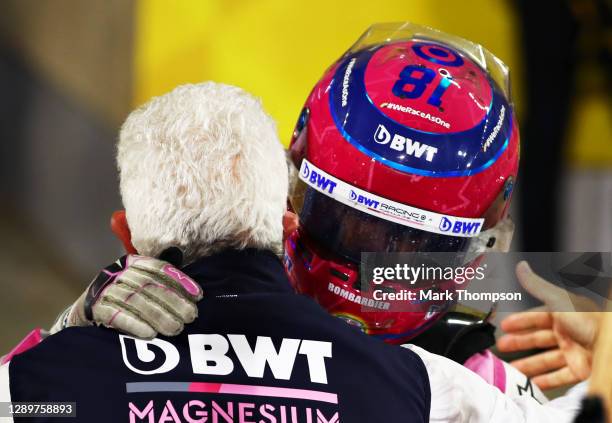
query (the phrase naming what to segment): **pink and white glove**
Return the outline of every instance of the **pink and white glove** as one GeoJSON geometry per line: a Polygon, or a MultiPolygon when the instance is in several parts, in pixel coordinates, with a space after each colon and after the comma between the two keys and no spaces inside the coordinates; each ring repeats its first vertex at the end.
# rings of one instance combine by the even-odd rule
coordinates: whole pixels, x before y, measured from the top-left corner
{"type": "Polygon", "coordinates": [[[102,325],[115,329],[136,337],[150,339],[159,334],[173,336],[182,332],[185,324],[193,322],[198,314],[196,303],[203,297],[202,288],[185,274],[166,261],[137,255],[126,255],[101,271],[77,301],[60,315],[51,329],[51,335],[67,327],[77,326],[102,325]]]}

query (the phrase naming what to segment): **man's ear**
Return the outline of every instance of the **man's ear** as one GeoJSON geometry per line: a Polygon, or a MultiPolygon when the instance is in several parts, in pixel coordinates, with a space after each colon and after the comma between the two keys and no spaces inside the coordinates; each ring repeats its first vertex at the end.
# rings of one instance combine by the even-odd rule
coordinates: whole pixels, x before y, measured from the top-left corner
{"type": "Polygon", "coordinates": [[[121,211],[116,211],[112,214],[110,222],[111,229],[113,232],[119,239],[122,243],[125,249],[127,254],[137,254],[137,251],[132,244],[131,239],[131,234],[128,223],[126,218],[126,214],[124,210],[119,210],[121,211]]]}
{"type": "Polygon", "coordinates": [[[298,228],[299,222],[299,218],[294,212],[287,210],[283,217],[283,240],[285,240],[298,228]]]}

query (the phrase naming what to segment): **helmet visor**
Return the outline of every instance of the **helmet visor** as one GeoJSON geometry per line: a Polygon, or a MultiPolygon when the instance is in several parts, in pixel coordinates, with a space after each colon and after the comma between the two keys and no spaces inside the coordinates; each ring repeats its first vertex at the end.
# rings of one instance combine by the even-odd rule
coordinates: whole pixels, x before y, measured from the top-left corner
{"type": "Polygon", "coordinates": [[[323,247],[359,264],[361,252],[463,252],[468,250],[471,238],[451,236],[428,232],[378,218],[343,204],[319,192],[313,188],[307,187],[305,193],[303,206],[300,215],[301,225],[310,237],[323,247]]]}
{"type": "Polygon", "coordinates": [[[324,172],[305,159],[299,172],[293,167],[290,195],[291,206],[299,216],[301,226],[308,236],[322,248],[356,263],[361,262],[361,252],[468,252],[474,236],[478,235],[484,219],[465,219],[442,215],[393,202],[371,194],[343,182],[324,172]]]}

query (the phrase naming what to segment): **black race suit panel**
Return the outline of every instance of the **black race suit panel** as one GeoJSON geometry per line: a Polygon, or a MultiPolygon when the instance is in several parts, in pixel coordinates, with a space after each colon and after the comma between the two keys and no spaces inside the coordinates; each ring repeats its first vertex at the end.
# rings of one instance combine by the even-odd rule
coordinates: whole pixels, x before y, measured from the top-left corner
{"type": "MultiPolygon", "coordinates": [[[[229,250],[200,260],[182,269],[203,287],[205,297],[199,304],[199,317],[179,336],[172,338],[160,337],[150,341],[138,340],[101,327],[70,328],[48,338],[32,349],[13,358],[8,371],[12,401],[61,401],[76,402],[77,418],[65,418],[70,422],[255,422],[259,423],[388,422],[427,422],[429,418],[430,392],[427,372],[421,359],[409,350],[388,345],[367,336],[327,313],[310,299],[293,293],[280,260],[271,252],[256,250],[229,250]]],[[[32,418],[15,421],[46,421],[32,418]]],[[[65,420],[54,418],[48,421],[57,422],[65,420]]]]}

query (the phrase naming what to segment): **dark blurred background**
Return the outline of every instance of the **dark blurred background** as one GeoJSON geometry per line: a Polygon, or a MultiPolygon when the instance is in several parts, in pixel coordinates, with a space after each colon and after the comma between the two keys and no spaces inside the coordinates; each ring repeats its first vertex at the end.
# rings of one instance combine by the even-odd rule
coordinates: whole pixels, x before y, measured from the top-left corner
{"type": "Polygon", "coordinates": [[[96,272],[123,252],[107,227],[111,212],[120,208],[114,159],[114,145],[121,122],[133,107],[182,83],[212,79],[238,85],[261,97],[268,111],[277,119],[281,139],[287,142],[304,99],[322,72],[373,22],[409,21],[431,26],[481,43],[512,67],[513,94],[522,129],[522,167],[513,212],[518,228],[514,249],[530,251],[612,251],[612,149],[610,1],[604,0],[546,2],[546,8],[527,0],[472,0],[449,2],[444,0],[382,1],[307,1],[260,0],[212,1],[186,0],[169,3],[163,0],[4,0],[0,23],[0,236],[3,242],[0,258],[0,356],[34,327],[49,327],[56,315],[79,295],[96,272]]]}

